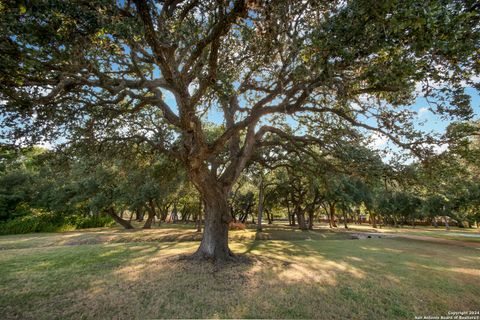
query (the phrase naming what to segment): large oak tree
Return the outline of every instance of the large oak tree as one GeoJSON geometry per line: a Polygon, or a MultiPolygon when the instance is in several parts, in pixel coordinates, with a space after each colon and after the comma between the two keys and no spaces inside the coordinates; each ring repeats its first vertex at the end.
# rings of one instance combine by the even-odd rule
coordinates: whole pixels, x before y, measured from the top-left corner
{"type": "Polygon", "coordinates": [[[94,147],[104,144],[141,143],[184,164],[191,180],[202,196],[205,206],[205,232],[195,257],[225,259],[233,256],[228,246],[228,223],[231,219],[227,207],[227,197],[233,185],[252,157],[253,151],[276,141],[282,144],[294,141],[320,144],[332,129],[345,128],[347,139],[351,127],[359,127],[361,133],[370,130],[386,136],[399,145],[419,154],[431,140],[413,129],[411,120],[414,115],[409,107],[419,89],[432,101],[432,110],[446,115],[470,116],[469,98],[463,90],[479,72],[479,6],[476,1],[362,0],[249,1],[245,0],[148,0],[98,1],[25,0],[0,2],[0,95],[3,139],[30,144],[44,139],[60,144],[85,144],[94,147]],[[221,115],[224,125],[216,135],[208,134],[207,114],[221,115]],[[266,139],[275,135],[282,139],[266,139]]]}

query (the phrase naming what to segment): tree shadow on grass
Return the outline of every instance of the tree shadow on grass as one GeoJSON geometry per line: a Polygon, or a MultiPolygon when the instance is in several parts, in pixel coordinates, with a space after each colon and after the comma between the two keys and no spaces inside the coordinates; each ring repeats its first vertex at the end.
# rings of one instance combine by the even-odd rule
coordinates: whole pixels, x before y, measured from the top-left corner
{"type": "Polygon", "coordinates": [[[7,318],[117,318],[121,319],[146,318],[287,318],[344,319],[354,317],[360,319],[401,319],[420,314],[437,313],[455,309],[466,310],[474,306],[474,298],[480,289],[477,285],[466,286],[467,281],[471,283],[473,275],[459,271],[460,266],[471,271],[479,264],[470,248],[456,248],[445,255],[446,246],[437,244],[429,245],[397,239],[370,239],[366,240],[285,241],[275,240],[231,244],[234,250],[251,258],[252,264],[231,264],[226,268],[219,269],[209,262],[182,261],[175,258],[180,254],[193,253],[199,243],[193,242],[125,243],[49,248],[26,250],[19,256],[13,251],[1,258],[0,313],[7,318]],[[455,260],[455,256],[472,259],[468,261],[455,260]]]}

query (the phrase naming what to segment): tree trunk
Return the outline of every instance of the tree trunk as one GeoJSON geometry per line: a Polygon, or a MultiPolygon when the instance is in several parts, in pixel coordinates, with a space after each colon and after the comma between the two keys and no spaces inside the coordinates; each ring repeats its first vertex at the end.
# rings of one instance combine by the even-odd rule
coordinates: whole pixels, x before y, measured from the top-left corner
{"type": "Polygon", "coordinates": [[[347,229],[348,229],[348,225],[347,216],[345,212],[343,212],[344,228],[347,229]]]}
{"type": "Polygon", "coordinates": [[[150,229],[154,221],[155,215],[156,217],[155,208],[152,200],[150,200],[149,203],[148,212],[148,216],[146,221],[143,227],[143,229],[150,229]]]}
{"type": "MultiPolygon", "coordinates": [[[[233,255],[228,246],[228,226],[229,218],[226,222],[224,219],[228,210],[226,198],[221,199],[217,199],[209,201],[207,200],[205,204],[205,224],[203,237],[199,248],[196,253],[198,257],[217,260],[224,260],[233,255]]],[[[229,214],[227,217],[230,218],[229,214]]]]}
{"type": "Polygon", "coordinates": [[[136,216],[136,221],[139,222],[143,221],[144,219],[144,211],[140,208],[136,208],[135,212],[136,216]]]}
{"type": "Polygon", "coordinates": [[[325,209],[327,219],[329,223],[329,227],[332,228],[333,228],[331,216],[330,218],[330,212],[329,212],[327,207],[325,205],[324,209],[325,209]]]}
{"type": "Polygon", "coordinates": [[[197,259],[207,259],[217,261],[224,261],[232,258],[233,254],[229,248],[228,243],[228,229],[229,223],[232,219],[230,213],[227,199],[229,192],[228,188],[222,186],[215,180],[208,176],[194,176],[197,188],[202,196],[204,207],[205,205],[204,231],[201,243],[193,257],[197,259]]]}
{"type": "Polygon", "coordinates": [[[287,214],[289,222],[290,227],[291,226],[293,225],[292,222],[292,217],[289,203],[288,198],[286,202],[287,210],[287,214]]]}
{"type": "Polygon", "coordinates": [[[267,215],[268,223],[269,225],[273,223],[273,212],[272,214],[271,209],[265,209],[265,211],[267,215]]]}
{"type": "Polygon", "coordinates": [[[112,207],[107,210],[107,214],[111,217],[113,218],[113,220],[122,226],[126,229],[134,229],[130,222],[119,217],[115,212],[113,208],[114,207],[112,207]]]}
{"type": "Polygon", "coordinates": [[[333,203],[329,204],[330,211],[330,215],[329,215],[331,227],[332,227],[336,228],[337,226],[335,220],[335,205],[334,203],[332,204],[333,203]]]}
{"type": "Polygon", "coordinates": [[[176,201],[175,203],[174,201],[174,206],[171,214],[171,218],[170,220],[174,223],[176,223],[178,218],[177,205],[176,201]]]}
{"type": "Polygon", "coordinates": [[[200,198],[199,210],[197,218],[197,232],[202,232],[202,211],[203,209],[202,204],[203,200],[200,198]]]}
{"type": "Polygon", "coordinates": [[[370,212],[369,211],[370,215],[370,218],[372,225],[373,228],[377,228],[376,219],[375,214],[374,214],[370,212]]]}
{"type": "Polygon", "coordinates": [[[156,215],[149,212],[148,215],[148,217],[144,224],[143,229],[150,229],[154,220],[155,216],[156,215]]]}
{"type": "Polygon", "coordinates": [[[305,216],[303,212],[298,212],[297,217],[298,223],[300,230],[307,230],[308,228],[305,220],[305,216]]]}
{"type": "Polygon", "coordinates": [[[305,213],[300,209],[302,208],[298,207],[295,210],[297,215],[297,219],[299,227],[302,230],[307,230],[308,228],[305,219],[305,213]]]}
{"type": "Polygon", "coordinates": [[[187,206],[185,203],[184,205],[181,211],[180,210],[181,214],[181,219],[179,219],[183,222],[186,222],[187,218],[188,218],[187,213],[187,206]]]}
{"type": "Polygon", "coordinates": [[[232,218],[235,223],[237,222],[236,215],[234,208],[234,207],[231,203],[229,206],[230,214],[232,218]]]}
{"type": "MultiPolygon", "coordinates": [[[[289,221],[291,217],[291,226],[296,226],[295,216],[295,212],[294,211],[292,212],[290,205],[290,199],[289,201],[287,197],[287,209],[289,216],[289,221]]],[[[290,197],[293,199],[293,196],[290,197]]],[[[291,195],[290,193],[289,195],[291,195]]],[[[293,202],[292,203],[293,205],[293,202]]]]}
{"type": "Polygon", "coordinates": [[[166,203],[159,204],[157,200],[153,202],[157,204],[156,205],[159,211],[159,222],[161,225],[161,222],[166,222],[166,217],[167,219],[169,209],[171,205],[172,204],[164,204],[166,203]]]}
{"type": "Polygon", "coordinates": [[[164,210],[163,210],[161,214],[161,218],[160,220],[164,222],[166,222],[166,221],[168,214],[168,208],[164,210]]]}
{"type": "Polygon", "coordinates": [[[308,228],[309,230],[313,230],[313,224],[314,214],[313,210],[309,210],[308,215],[309,219],[308,228]]]}
{"type": "Polygon", "coordinates": [[[240,213],[239,220],[241,223],[245,223],[246,220],[248,216],[248,212],[246,212],[244,211],[240,213]]]}
{"type": "Polygon", "coordinates": [[[264,191],[263,178],[261,175],[260,179],[259,192],[258,215],[257,226],[257,231],[262,231],[262,225],[263,211],[264,195],[264,191]]]}
{"type": "Polygon", "coordinates": [[[444,216],[445,226],[446,230],[450,230],[450,228],[447,218],[447,216],[444,216]]]}

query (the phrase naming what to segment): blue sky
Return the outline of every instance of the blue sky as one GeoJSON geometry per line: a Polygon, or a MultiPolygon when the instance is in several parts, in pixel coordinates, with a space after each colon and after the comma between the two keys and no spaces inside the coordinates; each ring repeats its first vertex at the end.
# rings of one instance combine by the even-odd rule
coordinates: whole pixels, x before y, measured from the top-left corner
{"type": "MultiPolygon", "coordinates": [[[[452,121],[444,119],[428,110],[428,103],[423,97],[419,97],[414,104],[408,108],[419,113],[415,119],[415,125],[417,129],[427,132],[443,133],[448,125],[452,121]]],[[[403,153],[403,151],[397,147],[385,137],[377,135],[372,135],[373,140],[372,147],[381,150],[390,149],[390,152],[397,154],[403,153]]],[[[474,113],[474,119],[479,120],[480,118],[480,95],[474,88],[467,88],[466,91],[471,97],[471,103],[474,113]]],[[[222,124],[224,120],[222,111],[210,110],[207,115],[207,120],[217,124],[222,124]]],[[[177,111],[175,100],[172,94],[164,91],[167,104],[177,113],[177,111]]],[[[375,121],[372,119],[367,119],[367,124],[375,125],[375,121]]],[[[43,144],[48,147],[53,146],[48,141],[43,144]]],[[[445,146],[439,147],[439,151],[444,150],[445,146]]],[[[295,121],[291,120],[291,124],[294,125],[295,121]]]]}
{"type": "MultiPolygon", "coordinates": [[[[411,110],[417,111],[417,116],[414,121],[416,129],[420,130],[426,133],[432,132],[438,134],[443,134],[449,124],[457,120],[458,119],[445,119],[440,116],[429,111],[429,106],[425,98],[421,97],[418,97],[413,105],[410,106],[411,110]]],[[[388,161],[393,158],[393,155],[405,154],[403,153],[405,152],[395,145],[385,137],[378,136],[374,136],[374,141],[371,146],[379,150],[388,150],[389,152],[383,161],[388,161]]],[[[466,88],[466,93],[470,95],[471,99],[471,104],[474,114],[472,120],[480,120],[480,94],[475,88],[466,88]]],[[[446,144],[435,147],[435,151],[439,153],[447,149],[448,146],[446,144]]],[[[405,162],[407,162],[409,163],[415,160],[411,158],[405,162]]]]}
{"type": "MultiPolygon", "coordinates": [[[[426,133],[431,133],[440,134],[444,133],[447,127],[454,119],[445,119],[429,110],[429,105],[424,97],[419,96],[414,103],[406,108],[417,112],[417,115],[414,119],[415,128],[426,133]]],[[[368,136],[370,134],[373,141],[370,145],[372,148],[389,152],[388,153],[383,160],[388,161],[392,159],[394,155],[398,155],[406,153],[402,149],[397,146],[386,137],[371,133],[367,133],[368,136]]],[[[467,88],[465,92],[471,96],[471,103],[474,113],[473,120],[480,120],[480,94],[473,88],[467,88]]],[[[207,116],[207,120],[214,123],[219,124],[223,124],[223,115],[221,112],[211,110],[207,116]]],[[[443,152],[447,147],[447,145],[441,145],[435,147],[436,152],[443,152]]],[[[373,119],[366,119],[366,123],[374,126],[377,122],[373,119]]],[[[173,97],[167,102],[174,104],[173,97]]],[[[291,124],[295,125],[295,120],[290,120],[291,124]]],[[[413,161],[413,159],[408,159],[407,163],[413,161]]]]}
{"type": "MultiPolygon", "coordinates": [[[[428,105],[424,98],[418,98],[416,102],[412,107],[419,113],[419,119],[423,121],[423,120],[427,120],[424,126],[420,127],[428,132],[432,130],[438,132],[444,132],[446,128],[450,121],[440,119],[438,116],[436,116],[426,109],[428,109],[428,105]]],[[[474,113],[474,119],[479,119],[480,115],[480,96],[478,92],[473,88],[467,88],[465,92],[471,96],[471,103],[474,113]]]]}
{"type": "MultiPolygon", "coordinates": [[[[428,110],[429,106],[425,98],[422,97],[418,97],[415,103],[409,107],[418,113],[418,116],[416,120],[416,128],[426,132],[434,131],[432,132],[443,133],[448,125],[451,121],[444,119],[428,110]]],[[[480,115],[480,95],[474,88],[467,88],[466,91],[472,98],[471,102],[474,113],[474,119],[479,119],[480,115]]],[[[210,111],[207,120],[217,124],[223,123],[223,114],[220,112],[210,111]]],[[[171,106],[175,104],[173,97],[168,97],[167,101],[171,106]]]]}

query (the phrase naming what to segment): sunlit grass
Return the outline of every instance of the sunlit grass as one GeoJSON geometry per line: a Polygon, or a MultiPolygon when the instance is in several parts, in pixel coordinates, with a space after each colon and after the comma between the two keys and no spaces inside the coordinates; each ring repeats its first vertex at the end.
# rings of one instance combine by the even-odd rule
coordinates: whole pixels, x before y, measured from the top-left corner
{"type": "Polygon", "coordinates": [[[439,244],[399,238],[383,239],[348,240],[344,235],[327,231],[301,232],[278,229],[265,230],[264,236],[274,240],[253,240],[260,236],[253,230],[231,232],[231,248],[238,254],[243,254],[250,258],[250,263],[230,264],[222,268],[211,264],[179,260],[177,256],[194,252],[199,241],[186,241],[193,230],[173,227],[134,232],[114,230],[0,237],[0,274],[0,313],[2,319],[109,318],[131,319],[160,318],[267,318],[364,319],[411,319],[416,315],[444,315],[451,310],[477,310],[480,293],[480,249],[439,244]],[[162,232],[172,237],[177,233],[184,237],[179,241],[160,237],[162,232]]]}

